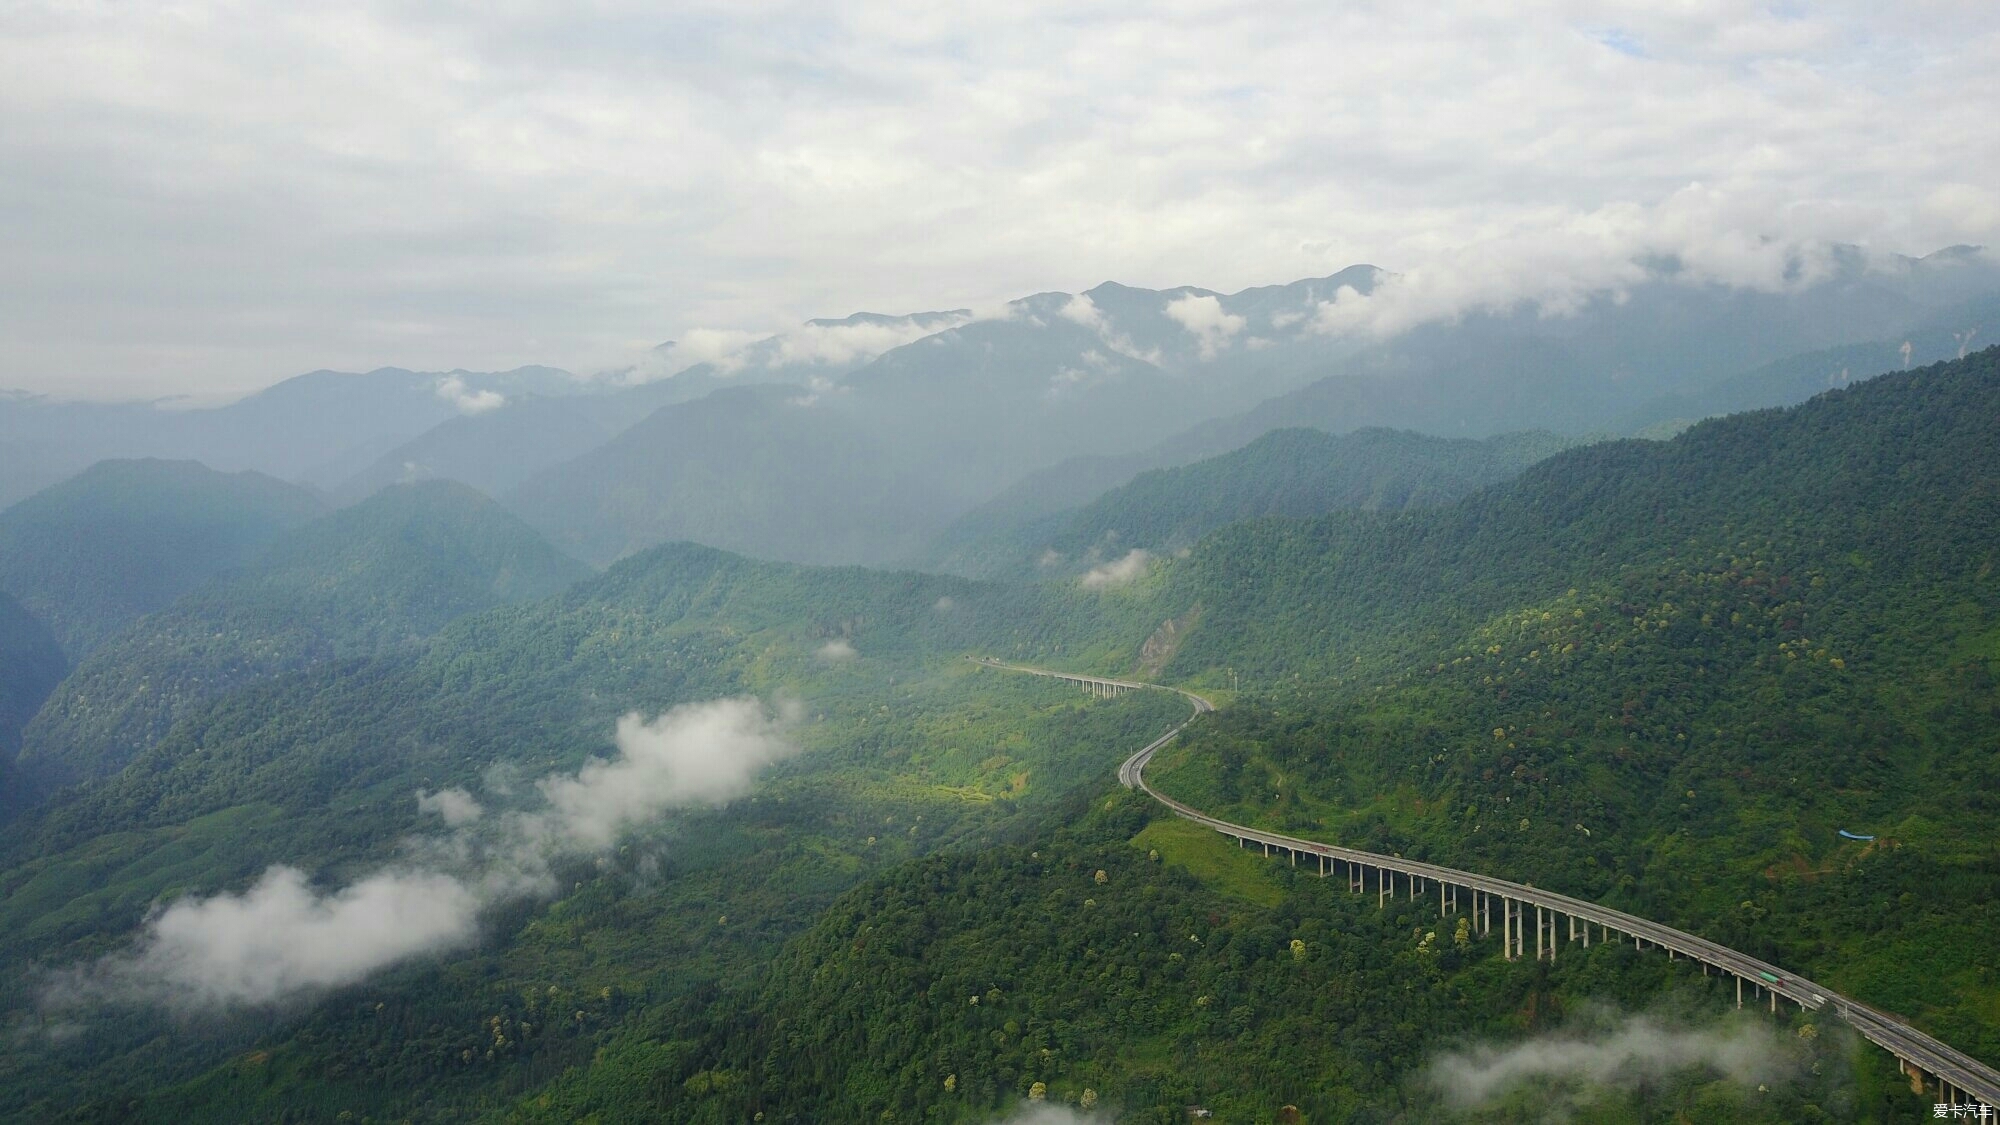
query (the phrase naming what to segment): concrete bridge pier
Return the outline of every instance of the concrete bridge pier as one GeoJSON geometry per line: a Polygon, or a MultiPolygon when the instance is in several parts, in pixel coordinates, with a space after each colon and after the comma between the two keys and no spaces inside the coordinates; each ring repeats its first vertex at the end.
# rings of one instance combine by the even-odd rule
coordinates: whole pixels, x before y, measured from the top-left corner
{"type": "Polygon", "coordinates": [[[1543,960],[1544,948],[1543,930],[1544,920],[1544,910],[1539,904],[1536,908],[1536,939],[1537,961],[1543,960]]]}

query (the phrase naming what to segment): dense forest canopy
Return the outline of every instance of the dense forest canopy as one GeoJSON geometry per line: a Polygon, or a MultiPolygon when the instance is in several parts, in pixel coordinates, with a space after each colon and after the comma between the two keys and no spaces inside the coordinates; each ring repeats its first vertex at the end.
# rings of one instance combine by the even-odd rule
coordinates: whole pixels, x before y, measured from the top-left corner
{"type": "Polygon", "coordinates": [[[85,1120],[294,1119],[980,1120],[1031,1099],[1164,1122],[1198,1103],[1235,1116],[1537,1118],[1552,1098],[1599,1119],[1893,1119],[1918,1109],[1890,1062],[1826,1020],[1738,1022],[1718,984],[1615,945],[1548,967],[1509,962],[1413,905],[1385,912],[1303,872],[1274,868],[1114,787],[1116,763],[1186,715],[1167,692],[1104,698],[974,665],[975,654],[1200,686],[1223,702],[1153,766],[1167,792],[1247,823],[1456,864],[1610,902],[1798,968],[1989,1059],[2000,1056],[1988,933],[2000,868],[1991,840],[2000,662],[1994,636],[2000,351],[1832,390],[1801,406],[1702,423],[1670,440],[1573,447],[1454,501],[1232,523],[1105,578],[1023,583],[761,561],[687,543],[652,548],[589,577],[483,498],[442,483],[395,491],[279,536],[256,560],[140,620],[85,661],[55,700],[132,699],[128,755],[0,828],[0,994],[22,1034],[0,1071],[0,1106],[11,1115],[85,1120]],[[272,945],[266,972],[181,957],[174,932],[254,912],[273,934],[324,935],[378,894],[427,891],[433,930],[348,948],[345,969],[300,964],[272,945]],[[1455,1103],[1439,1082],[1528,1037],[1686,1043],[1695,1060],[1633,1085],[1557,1072],[1455,1103]],[[643,765],[695,729],[753,753],[739,782],[678,797],[643,765]],[[1755,1082],[1702,1051],[1741,1039],[1755,1082]],[[148,693],[178,675],[187,683],[164,709],[148,693]],[[1324,1042],[1307,1066],[1287,1052],[1313,1036],[1324,1042]]]}

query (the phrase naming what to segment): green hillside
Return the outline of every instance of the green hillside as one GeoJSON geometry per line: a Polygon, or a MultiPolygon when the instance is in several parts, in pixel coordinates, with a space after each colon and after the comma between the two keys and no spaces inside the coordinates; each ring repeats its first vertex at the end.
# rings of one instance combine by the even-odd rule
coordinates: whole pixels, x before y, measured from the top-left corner
{"type": "MultiPolygon", "coordinates": [[[[19,1011],[40,987],[28,964],[75,964],[122,945],[161,896],[242,888],[271,863],[294,863],[334,886],[394,862],[406,841],[440,827],[418,809],[415,792],[459,785],[499,805],[531,800],[534,778],[571,770],[605,751],[619,716],[745,692],[796,703],[802,758],[778,768],[758,798],[718,811],[689,810],[637,834],[613,862],[563,861],[561,896],[513,901],[485,921],[480,947],[388,970],[398,1016],[391,1084],[350,1082],[382,1050],[380,1021],[350,1022],[339,1002],[304,1026],[240,1013],[212,1036],[177,1037],[164,1013],[119,1007],[88,1020],[82,1036],[15,1052],[0,1075],[0,1111],[29,1114],[109,1088],[143,1092],[212,1064],[243,1043],[268,1041],[296,1072],[267,1092],[283,1104],[361,1106],[430,1118],[425,1105],[504,1104],[521,1084],[586,1059],[607,1029],[603,1004],[560,1036],[468,1072],[458,1055],[486,1051],[484,1025],[495,1009],[539,1025],[518,1009],[524,991],[625,995],[613,1008],[648,1005],[757,965],[837,894],[870,872],[963,840],[986,839],[1029,809],[1109,774],[1125,746],[1160,730],[1183,711],[1178,700],[1153,695],[1102,703],[1039,682],[1001,681],[959,658],[986,643],[1047,656],[1076,636],[1144,637],[1146,624],[1120,625],[1115,603],[919,575],[787,566],[680,544],[642,554],[556,597],[468,617],[417,649],[364,661],[321,664],[189,709],[160,742],[107,780],[66,790],[0,834],[0,1002],[19,1011]]],[[[206,1086],[209,1111],[161,1116],[244,1116],[218,1107],[239,1094],[206,1086]]]]}
{"type": "Polygon", "coordinates": [[[1225,1121],[1361,1121],[1545,1121],[1552,1105],[1567,1105],[1584,1120],[1784,1122],[1855,1119],[1857,1111],[1911,1111],[1888,1059],[1859,1055],[1835,1026],[1728,1012],[1721,984],[1627,947],[1606,944],[1553,965],[1507,961],[1406,898],[1381,911],[1372,896],[1348,896],[1339,882],[1245,855],[1214,833],[1182,833],[1142,799],[1101,789],[1073,801],[1030,838],[1013,846],[933,857],[888,871],[838,901],[779,957],[752,993],[705,998],[632,1023],[583,1070],[518,1103],[516,1121],[984,1121],[1035,1101],[1116,1114],[1116,1121],[1177,1125],[1198,1105],[1225,1121]],[[1702,1065],[1681,1066],[1638,1088],[1544,1079],[1501,1099],[1462,1100],[1431,1064],[1441,1050],[1539,1035],[1585,1038],[1619,1031],[1605,1004],[1650,1010],[1663,1033],[1709,1035],[1766,1055],[1746,1085],[1702,1065]]]}
{"type": "Polygon", "coordinates": [[[1430,1069],[1453,1050],[1540,1034],[1609,1035],[1634,1011],[1691,1034],[1729,1035],[1728,999],[1686,966],[1611,945],[1549,967],[1501,962],[1404,904],[1389,912],[1168,820],[1109,787],[1117,761],[1185,713],[1165,692],[1095,700],[1053,682],[975,668],[968,653],[1163,677],[1213,690],[1225,707],[1157,761],[1155,781],[1206,808],[1324,838],[1459,864],[1610,902],[1760,954],[1897,1012],[1979,1057],[2000,1060],[2000,1007],[1990,954],[2000,873],[1993,833],[2000,681],[1993,546],[2000,541],[2000,350],[1835,390],[1799,407],[1704,422],[1672,440],[1574,448],[1446,507],[1236,523],[1119,586],[1027,585],[761,562],[685,544],[647,551],[549,598],[477,612],[387,655],[313,665],[196,705],[118,774],[65,792],[0,835],[0,1005],[64,1033],[22,1037],[0,1065],[0,1113],[106,1121],[270,1118],[412,1120],[985,1120],[1035,1094],[1162,1122],[1204,1103],[1222,1119],[1383,1120],[1542,1120],[1553,1098],[1586,1120],[1903,1120],[1921,1111],[1883,1055],[1809,1019],[1777,1027],[1775,1078],[1725,1082],[1715,1064],[1681,1067],[1634,1085],[1533,1081],[1472,1105],[1445,1102],[1430,1069]],[[803,754],[771,767],[749,797],[666,813],[605,848],[557,856],[545,889],[488,906],[476,935],[268,1007],[236,1008],[191,1024],[144,1003],[49,1008],[38,966],[74,966],[123,948],[162,898],[244,890],[272,863],[296,864],[327,890],[426,861],[447,839],[414,795],[457,785],[505,816],[609,748],[620,715],[744,693],[784,703],[803,754]]]}
{"type": "Polygon", "coordinates": [[[254,472],[219,473],[192,461],[120,460],[101,462],[0,512],[0,587],[46,623],[74,661],[138,616],[162,607],[220,573],[248,563],[281,534],[322,514],[326,505],[305,490],[254,472]]]}
{"type": "Polygon", "coordinates": [[[539,598],[558,591],[588,573],[491,501],[461,484],[434,482],[388,488],[365,502],[291,531],[239,573],[184,596],[99,646],[62,685],[26,733],[21,759],[23,778],[43,788],[114,772],[164,734],[177,718],[200,702],[288,671],[409,648],[457,618],[507,602],[539,598]]]}
{"type": "Polygon", "coordinates": [[[2000,848],[1989,828],[2000,807],[2000,559],[2000,444],[1987,422],[2000,408],[2000,351],[1876,380],[1797,407],[1703,423],[1669,444],[1623,443],[1572,451],[1445,512],[1251,525],[1207,540],[1179,578],[1204,600],[1203,622],[1184,643],[1173,669],[1195,676],[1225,664],[1262,687],[1258,700],[1219,716],[1157,767],[1167,791],[1222,814],[1379,850],[1424,856],[1609,902],[1764,955],[1917,1021],[1983,1059],[2000,1059],[2000,996],[1986,936],[2000,919],[2000,848]]]}
{"type": "MultiPolygon", "coordinates": [[[[1704,423],[1671,443],[1617,443],[1560,454],[1517,480],[1441,511],[1264,521],[1215,533],[1155,586],[1159,612],[1202,611],[1167,673],[1212,684],[1234,669],[1247,688],[1157,762],[1155,783],[1217,814],[1365,848],[1447,862],[1605,901],[1766,956],[1896,1012],[1986,1060],[2000,1060],[2000,993],[1987,936],[2000,921],[2000,851],[1990,830],[2000,785],[2000,647],[1994,646],[2000,446],[1987,422],[2000,410],[2000,351],[1871,382],[1798,407],[1704,423]],[[1842,841],[1841,826],[1878,839],[1842,841]]],[[[1719,987],[1615,945],[1543,970],[1479,959],[1461,972],[1393,961],[1420,948],[1436,917],[1389,917],[1286,869],[1245,868],[1214,835],[1126,823],[1075,855],[1060,836],[1023,854],[934,862],[874,885],[793,946],[752,995],[717,999],[702,1037],[662,1026],[603,1065],[603,1080],[559,1084],[550,1103],[524,1102],[523,1119],[640,1119],[624,1089],[643,1084],[687,1119],[980,1119],[1044,1082],[1049,1099],[1076,1102],[1087,1088],[1129,1120],[1170,1120],[1195,1101],[1256,1121],[1296,1104],[1309,1120],[1451,1117],[1417,1081],[1437,1044],[1470,1033],[1506,1038],[1601,1000],[1692,1013],[1728,1004],[1719,987]],[[1201,872],[1206,895],[1230,892],[1260,908],[1178,898],[1147,876],[1141,848],[1201,872]],[[1185,929],[1200,939],[1173,962],[1159,936],[1185,929]],[[1193,1001],[1238,988],[1218,1022],[1193,1001]],[[1221,944],[1229,971],[1205,978],[1199,960],[1221,944]],[[1321,957],[1346,978],[1314,977],[1321,957]]],[[[1867,1049],[1805,1069],[1853,1075],[1850,1089],[1761,1087],[1769,1101],[1686,1074],[1625,1103],[1614,1091],[1531,1088],[1466,1118],[1542,1120],[1551,1102],[1580,1095],[1587,1120],[1914,1120],[1925,1108],[1898,1090],[1888,1059],[1867,1049]]]]}
{"type": "Polygon", "coordinates": [[[1072,510],[1018,519],[1002,509],[979,509],[956,522],[933,547],[935,566],[948,572],[998,577],[1027,578],[1079,571],[1138,547],[1163,554],[1189,547],[1209,531],[1230,523],[1263,516],[1307,517],[1344,509],[1388,511],[1450,503],[1483,486],[1503,480],[1575,442],[1547,432],[1512,434],[1480,441],[1444,439],[1402,431],[1365,429],[1338,436],[1308,429],[1277,429],[1233,452],[1185,466],[1149,471],[1072,510]]]}
{"type": "MultiPolygon", "coordinates": [[[[1824,394],[1800,407],[1733,416],[1696,425],[1671,442],[1611,442],[1570,450],[1535,465],[1516,480],[1439,511],[1386,514],[1346,512],[1311,520],[1251,522],[1205,540],[1174,576],[1175,598],[1204,605],[1206,626],[1189,639],[1174,670],[1186,675],[1227,664],[1264,682],[1304,674],[1341,676],[1355,661],[1393,652],[1427,664],[1488,617],[1560,597],[1569,588],[1613,581],[1638,569],[1701,572],[1759,559],[1802,584],[1818,575],[1845,628],[1913,630],[1884,611],[1904,597],[1944,606],[1966,601],[1980,614],[1992,597],[1991,557],[2000,491],[2000,442],[1987,422],[2000,399],[1999,350],[1959,362],[1899,373],[1824,394]]],[[[1979,627],[1979,617],[1939,613],[1934,624],[1952,638],[1979,627]]],[[[1908,649],[1877,647],[1869,658],[1900,662],[1908,649]]]]}

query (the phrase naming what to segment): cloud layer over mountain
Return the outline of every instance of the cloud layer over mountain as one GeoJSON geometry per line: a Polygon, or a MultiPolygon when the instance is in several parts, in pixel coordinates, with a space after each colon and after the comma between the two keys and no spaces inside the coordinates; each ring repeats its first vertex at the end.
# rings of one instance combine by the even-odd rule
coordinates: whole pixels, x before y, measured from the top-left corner
{"type": "MultiPolygon", "coordinates": [[[[1635,258],[1673,254],[1696,276],[1767,283],[1792,245],[1839,239],[1906,253],[2000,238],[1999,9],[1976,4],[1770,6],[1737,0],[1424,6],[1032,3],[965,9],[906,4],[594,5],[588,16],[544,2],[494,8],[388,1],[310,10],[281,4],[132,6],[87,2],[18,6],[0,19],[0,93],[11,110],[0,144],[1,228],[14,262],[0,295],[16,313],[0,342],[3,382],[63,393],[146,395],[243,390],[308,367],[502,368],[533,358],[587,370],[672,336],[721,354],[818,313],[991,304],[1027,291],[1082,288],[1107,276],[1154,287],[1192,281],[1225,289],[1373,261],[1405,277],[1398,301],[1368,301],[1336,316],[1375,330],[1494,295],[1565,298],[1629,277],[1635,258]]],[[[810,357],[881,347],[884,332],[800,334],[810,357]]]]}

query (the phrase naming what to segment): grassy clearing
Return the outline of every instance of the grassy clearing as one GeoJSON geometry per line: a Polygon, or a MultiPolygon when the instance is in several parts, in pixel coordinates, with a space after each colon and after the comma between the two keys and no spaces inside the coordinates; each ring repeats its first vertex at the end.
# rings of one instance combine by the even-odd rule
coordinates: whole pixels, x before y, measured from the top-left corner
{"type": "Polygon", "coordinates": [[[1135,847],[1158,852],[1163,862],[1180,867],[1219,892],[1265,907],[1276,906],[1286,894],[1277,877],[1277,868],[1261,854],[1238,848],[1221,834],[1179,818],[1166,818],[1155,821],[1131,839],[1135,847]]]}

